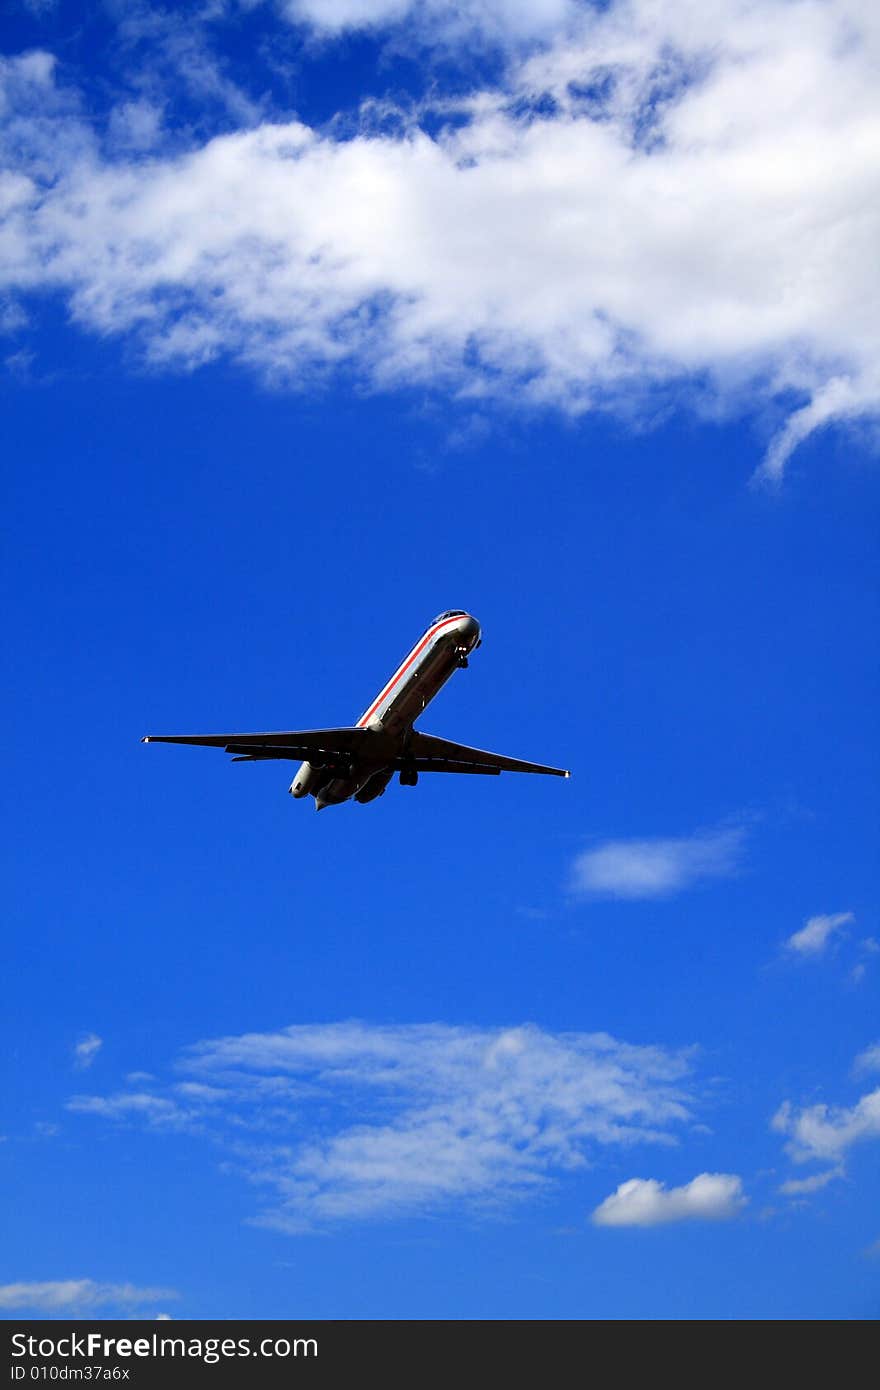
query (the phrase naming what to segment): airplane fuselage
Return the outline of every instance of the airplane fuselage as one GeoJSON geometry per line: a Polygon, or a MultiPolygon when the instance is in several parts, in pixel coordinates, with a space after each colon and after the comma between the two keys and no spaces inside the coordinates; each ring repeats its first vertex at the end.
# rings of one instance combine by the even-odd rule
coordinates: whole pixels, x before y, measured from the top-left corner
{"type": "Polygon", "coordinates": [[[401,783],[414,785],[418,774],[405,766],[407,745],[416,719],[457,669],[467,665],[468,656],[480,642],[480,625],[474,617],[462,611],[450,611],[439,616],[425,632],[357,722],[357,727],[368,730],[372,736],[368,752],[341,775],[335,766],[332,770],[315,761],[303,761],[288,790],[296,799],[312,794],[318,808],[341,803],[351,798],[366,802],[383,793],[394,772],[393,762],[399,765],[402,758],[401,783]]]}

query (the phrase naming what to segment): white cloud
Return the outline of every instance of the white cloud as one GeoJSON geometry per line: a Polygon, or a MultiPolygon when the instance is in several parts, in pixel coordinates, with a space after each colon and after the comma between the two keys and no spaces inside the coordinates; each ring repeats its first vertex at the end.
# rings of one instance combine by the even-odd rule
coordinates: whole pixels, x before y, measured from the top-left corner
{"type": "Polygon", "coordinates": [[[224,1038],[199,1044],[179,1062],[186,1079],[170,1087],[175,1096],[77,1097],[71,1109],[111,1119],[139,1119],[152,1127],[198,1129],[233,1148],[245,1175],[271,1188],[275,1198],[260,1220],[290,1231],[338,1220],[426,1211],[444,1204],[497,1203],[528,1194],[608,1146],[673,1142],[675,1128],[688,1118],[687,1055],[657,1047],[628,1046],[604,1034],[548,1033],[532,1026],[507,1029],[477,1029],[439,1024],[386,1027],[347,1022],[224,1038]]]}
{"type": "Polygon", "coordinates": [[[841,1165],[822,1172],[800,1179],[791,1179],[784,1182],[779,1186],[779,1192],[784,1195],[800,1197],[811,1194],[822,1189],[832,1181],[843,1176],[844,1171],[841,1165]]]}
{"type": "Polygon", "coordinates": [[[74,1057],[75,1065],[81,1069],[87,1069],[92,1065],[103,1044],[103,1040],[96,1034],[90,1032],[77,1042],[74,1048],[74,1057]]]}
{"type": "Polygon", "coordinates": [[[831,940],[846,926],[855,920],[852,911],[833,914],[813,916],[807,921],[804,927],[788,938],[785,944],[791,950],[803,956],[817,956],[823,953],[831,940]]]}
{"type": "Polygon", "coordinates": [[[745,832],[742,828],[694,833],[686,837],[610,841],[580,854],[574,862],[571,880],[572,889],[576,894],[634,899],[658,898],[671,895],[706,880],[728,876],[736,872],[744,845],[745,832]]]}
{"type": "Polygon", "coordinates": [[[652,1226],[685,1220],[715,1221],[728,1219],[740,1213],[747,1202],[742,1190],[742,1179],[736,1175],[702,1173],[685,1185],[669,1189],[655,1179],[632,1179],[623,1183],[595,1209],[591,1218],[594,1224],[604,1226],[652,1226]]]}
{"type": "MultiPolygon", "coordinates": [[[[636,413],[661,391],[713,410],[789,411],[767,454],[763,476],[778,479],[793,447],[819,425],[877,413],[880,391],[877,144],[880,139],[880,11],[857,0],[679,0],[625,0],[603,7],[474,2],[454,8],[428,7],[439,23],[452,12],[485,29],[546,41],[528,59],[512,58],[501,85],[426,113],[400,113],[393,132],[381,118],[347,139],[291,120],[260,124],[260,106],[233,92],[215,64],[187,59],[186,35],[165,36],[181,82],[190,73],[193,100],[217,100],[244,129],[150,159],[105,146],[70,92],[57,88],[51,56],[33,53],[3,63],[0,80],[7,121],[0,200],[7,208],[0,257],[11,292],[55,290],[66,295],[76,322],[96,332],[135,334],[151,363],[190,368],[224,354],[277,382],[300,387],[343,365],[376,387],[426,383],[472,398],[494,396],[575,412],[606,407],[636,413]],[[450,122],[430,135],[421,115],[450,122]]],[[[328,31],[413,14],[405,1],[303,0],[297,11],[328,31]]],[[[126,96],[114,126],[130,142],[161,138],[152,111],[126,96]]]]}
{"type": "Polygon", "coordinates": [[[771,1121],[772,1128],[788,1137],[787,1150],[796,1162],[806,1162],[814,1159],[839,1163],[851,1146],[863,1140],[880,1137],[880,1088],[863,1096],[852,1108],[830,1106],[822,1103],[798,1109],[788,1101],[784,1102],[771,1121]]]}
{"type": "Polygon", "coordinates": [[[166,1288],[139,1288],[129,1283],[117,1284],[96,1282],[90,1278],[58,1281],[12,1283],[0,1286],[0,1308],[44,1312],[65,1312],[103,1307],[134,1307],[178,1297],[176,1291],[166,1288]]]}

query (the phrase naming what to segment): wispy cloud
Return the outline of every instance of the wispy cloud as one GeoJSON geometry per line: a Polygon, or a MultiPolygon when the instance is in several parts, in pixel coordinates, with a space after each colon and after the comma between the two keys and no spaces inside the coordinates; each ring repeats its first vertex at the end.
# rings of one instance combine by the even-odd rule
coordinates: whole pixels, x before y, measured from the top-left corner
{"type": "Polygon", "coordinates": [[[730,1219],[742,1211],[748,1199],[743,1194],[741,1177],[735,1175],[702,1173],[685,1185],[669,1189],[655,1179],[632,1179],[623,1183],[595,1209],[591,1217],[593,1224],[603,1226],[652,1226],[688,1220],[714,1221],[730,1219]]]}
{"type": "Polygon", "coordinates": [[[103,1040],[96,1033],[89,1033],[79,1040],[74,1047],[74,1062],[78,1069],[88,1069],[94,1062],[103,1044],[103,1040]]]}
{"type": "Polygon", "coordinates": [[[212,22],[223,21],[223,6],[211,5],[190,7],[166,6],[138,1],[118,6],[115,51],[116,66],[124,70],[126,93],[113,110],[108,133],[110,150],[117,153],[127,148],[133,151],[155,148],[161,132],[166,98],[170,104],[183,95],[199,117],[200,127],[207,121],[220,128],[247,128],[256,124],[264,113],[264,100],[252,97],[230,75],[228,62],[221,57],[211,35],[212,22]],[[132,87],[141,94],[133,101],[129,99],[132,87]]]}
{"type": "Polygon", "coordinates": [[[143,1092],[122,1092],[108,1096],[74,1096],[67,1103],[66,1109],[75,1113],[98,1115],[110,1119],[123,1119],[136,1118],[145,1119],[157,1127],[185,1128],[190,1126],[194,1117],[192,1113],[168,1098],[143,1092]]]}
{"type": "Polygon", "coordinates": [[[324,35],[336,35],[356,30],[393,30],[398,43],[402,29],[404,41],[447,45],[464,40],[482,39],[486,43],[514,47],[554,38],[582,17],[583,10],[576,0],[453,0],[369,0],[286,0],[282,11],[290,21],[306,24],[324,35]]]}
{"type": "Polygon", "coordinates": [[[728,876],[736,872],[741,860],[745,842],[744,828],[700,832],[684,837],[609,841],[579,855],[574,862],[571,879],[572,890],[579,895],[636,899],[658,898],[672,895],[705,881],[728,876]]]}
{"type": "Polygon", "coordinates": [[[131,1309],[180,1297],[175,1290],[166,1288],[138,1287],[129,1283],[101,1283],[88,1278],[56,1281],[12,1283],[0,1286],[0,1308],[25,1311],[70,1313],[98,1308],[131,1309]]]}
{"type": "Polygon", "coordinates": [[[242,1172],[275,1193],[260,1222],[290,1231],[348,1219],[417,1213],[452,1204],[495,1205],[533,1192],[610,1146],[671,1142],[691,1110],[687,1054],[656,1047],[629,1046],[604,1034],[549,1033],[533,1026],[504,1029],[465,1028],[440,1024],[388,1027],[343,1023],[224,1038],[200,1043],[180,1060],[181,1079],[161,1093],[76,1098],[69,1106],[80,1113],[163,1129],[193,1128],[232,1148],[242,1172]]]}
{"type": "Polygon", "coordinates": [[[880,1071],[880,1041],[871,1045],[857,1056],[853,1065],[856,1072],[863,1072],[880,1071]]]}
{"type": "MultiPolygon", "coordinates": [[[[619,0],[607,5],[462,4],[419,7],[440,34],[451,19],[532,49],[512,52],[497,85],[427,109],[363,108],[357,130],[319,129],[281,115],[269,122],[260,101],[244,94],[175,14],[138,6],[124,21],[129,45],[151,38],[160,68],[153,84],[188,84],[189,100],[215,114],[186,145],[162,123],[162,93],[125,87],[107,120],[92,120],[47,53],[31,53],[0,64],[0,112],[6,116],[2,184],[4,281],[13,295],[57,290],[80,325],[103,334],[133,334],[151,364],[188,369],[223,355],[277,383],[301,388],[342,366],[376,388],[412,384],[571,412],[606,408],[640,416],[660,392],[713,412],[775,408],[781,424],[765,458],[763,476],[778,479],[792,450],[814,429],[880,409],[877,240],[880,230],[874,154],[880,130],[880,11],[852,0],[818,6],[810,0],[717,0],[657,6],[652,0],[619,0]]],[[[328,33],[413,16],[411,4],[292,1],[287,11],[328,33]]]]}
{"type": "Polygon", "coordinates": [[[800,1197],[812,1194],[823,1189],[832,1181],[844,1176],[844,1170],[842,1166],[837,1166],[828,1170],[800,1179],[790,1179],[781,1183],[778,1189],[780,1193],[787,1196],[800,1197]]]}
{"type": "Polygon", "coordinates": [[[855,920],[853,912],[847,911],[834,914],[814,916],[807,920],[805,926],[787,939],[786,944],[787,948],[803,957],[817,957],[823,954],[833,939],[841,933],[844,928],[855,920]]]}
{"type": "Polygon", "coordinates": [[[862,1097],[850,1108],[821,1103],[799,1109],[786,1100],[771,1120],[772,1128],[787,1137],[786,1149],[796,1162],[815,1160],[839,1162],[854,1144],[873,1138],[880,1138],[880,1087],[862,1097]]]}

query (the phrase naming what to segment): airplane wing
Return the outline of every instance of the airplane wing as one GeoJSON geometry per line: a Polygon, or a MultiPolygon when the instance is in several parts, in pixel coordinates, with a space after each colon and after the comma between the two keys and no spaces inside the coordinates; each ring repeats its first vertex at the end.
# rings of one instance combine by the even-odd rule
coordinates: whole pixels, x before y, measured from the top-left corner
{"type": "MultiPolygon", "coordinates": [[[[331,729],[241,734],[145,736],[142,741],[146,743],[158,742],[220,748],[233,755],[236,761],[252,761],[273,759],[306,760],[329,766],[374,751],[374,733],[359,726],[331,729]]],[[[406,758],[393,759],[387,765],[427,772],[448,772],[497,775],[504,771],[539,773],[568,777],[569,771],[511,758],[459,744],[413,730],[406,758]]]]}
{"type": "Polygon", "coordinates": [[[372,736],[368,730],[351,727],[319,730],[242,734],[146,736],[141,741],[147,743],[159,742],[221,748],[236,756],[236,760],[288,759],[296,761],[318,759],[327,763],[357,755],[364,747],[364,740],[370,740],[372,736]]]}
{"type": "Polygon", "coordinates": [[[512,758],[460,744],[414,730],[409,743],[409,758],[398,765],[413,768],[417,771],[437,771],[471,773],[498,774],[503,771],[538,773],[569,777],[569,771],[512,758]]]}

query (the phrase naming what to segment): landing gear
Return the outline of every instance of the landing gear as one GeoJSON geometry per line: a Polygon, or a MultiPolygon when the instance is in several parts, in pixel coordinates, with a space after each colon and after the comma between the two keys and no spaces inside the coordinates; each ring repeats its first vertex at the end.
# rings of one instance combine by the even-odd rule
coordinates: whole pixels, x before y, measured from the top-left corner
{"type": "Polygon", "coordinates": [[[469,665],[468,659],[465,655],[458,658],[458,667],[461,669],[467,669],[469,665]]]}
{"type": "Polygon", "coordinates": [[[400,786],[415,786],[418,782],[418,773],[415,768],[405,768],[400,771],[399,782],[400,786]]]}

